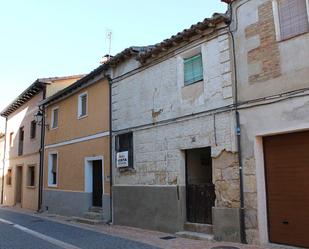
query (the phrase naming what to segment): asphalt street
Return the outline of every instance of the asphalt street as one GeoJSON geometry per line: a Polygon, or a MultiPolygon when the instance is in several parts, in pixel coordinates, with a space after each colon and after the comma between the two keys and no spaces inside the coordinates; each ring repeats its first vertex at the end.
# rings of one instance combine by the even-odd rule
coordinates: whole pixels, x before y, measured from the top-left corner
{"type": "Polygon", "coordinates": [[[33,216],[10,211],[9,210],[0,208],[0,249],[50,249],[59,248],[76,249],[80,248],[95,249],[158,249],[158,248],[134,241],[93,231],[48,220],[33,216]]]}

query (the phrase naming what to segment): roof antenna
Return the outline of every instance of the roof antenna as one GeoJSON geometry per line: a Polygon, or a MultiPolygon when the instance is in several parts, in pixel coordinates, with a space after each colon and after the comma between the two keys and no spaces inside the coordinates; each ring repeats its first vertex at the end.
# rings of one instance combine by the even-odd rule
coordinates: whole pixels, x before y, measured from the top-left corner
{"type": "Polygon", "coordinates": [[[104,55],[101,60],[100,63],[100,64],[104,64],[108,62],[111,58],[112,57],[111,54],[112,37],[112,30],[110,29],[106,29],[106,39],[108,42],[108,54],[104,55]]]}
{"type": "Polygon", "coordinates": [[[109,60],[111,56],[111,52],[112,38],[112,31],[111,29],[107,29],[106,32],[106,39],[107,39],[109,43],[109,47],[108,54],[109,58],[108,58],[109,60]]]}

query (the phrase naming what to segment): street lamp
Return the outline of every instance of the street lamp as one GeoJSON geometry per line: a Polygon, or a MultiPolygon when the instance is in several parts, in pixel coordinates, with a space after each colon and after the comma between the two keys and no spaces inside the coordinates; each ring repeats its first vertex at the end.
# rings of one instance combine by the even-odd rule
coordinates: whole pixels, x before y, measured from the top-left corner
{"type": "MultiPolygon", "coordinates": [[[[39,109],[37,113],[33,116],[35,116],[36,123],[39,125],[37,126],[42,126],[43,124],[44,113],[42,109],[39,109]]],[[[44,124],[45,127],[48,127],[48,124],[44,124]]]]}

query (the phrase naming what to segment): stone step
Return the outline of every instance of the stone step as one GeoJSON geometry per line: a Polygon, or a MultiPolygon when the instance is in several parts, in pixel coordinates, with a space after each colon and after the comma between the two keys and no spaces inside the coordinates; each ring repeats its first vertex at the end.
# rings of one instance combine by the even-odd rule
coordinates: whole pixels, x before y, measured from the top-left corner
{"type": "Polygon", "coordinates": [[[102,220],[97,220],[84,218],[78,217],[73,217],[73,220],[80,223],[88,224],[93,225],[103,224],[106,222],[102,220]]]}
{"type": "Polygon", "coordinates": [[[89,212],[103,213],[103,208],[101,207],[96,207],[94,206],[89,208],[89,212]]]}
{"type": "Polygon", "coordinates": [[[97,220],[103,220],[103,213],[97,212],[88,212],[84,213],[84,218],[88,219],[97,220]]]}
{"type": "Polygon", "coordinates": [[[210,234],[201,233],[186,231],[179,231],[181,232],[177,232],[176,235],[183,238],[193,239],[197,240],[201,240],[214,241],[214,235],[210,234]]]}
{"type": "Polygon", "coordinates": [[[209,234],[213,234],[213,225],[208,224],[192,223],[188,222],[184,224],[184,230],[187,231],[201,233],[209,234]]]}

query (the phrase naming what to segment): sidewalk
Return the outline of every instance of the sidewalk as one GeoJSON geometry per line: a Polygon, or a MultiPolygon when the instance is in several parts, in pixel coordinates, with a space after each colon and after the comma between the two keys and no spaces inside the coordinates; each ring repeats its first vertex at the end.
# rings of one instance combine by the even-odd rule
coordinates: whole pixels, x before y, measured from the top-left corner
{"type": "Polygon", "coordinates": [[[177,237],[173,234],[169,234],[160,232],[152,231],[141,229],[123,226],[102,224],[100,225],[92,225],[82,224],[74,221],[69,217],[62,216],[46,213],[48,212],[41,213],[37,213],[30,210],[25,210],[20,208],[4,207],[0,207],[2,208],[21,213],[43,218],[62,223],[106,234],[120,237],[140,242],[162,248],[167,249],[202,249],[225,246],[232,247],[241,248],[262,249],[263,247],[225,242],[216,242],[197,240],[188,239],[177,237]],[[172,236],[177,238],[168,240],[159,239],[167,236],[172,236]]]}

